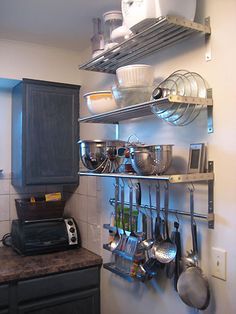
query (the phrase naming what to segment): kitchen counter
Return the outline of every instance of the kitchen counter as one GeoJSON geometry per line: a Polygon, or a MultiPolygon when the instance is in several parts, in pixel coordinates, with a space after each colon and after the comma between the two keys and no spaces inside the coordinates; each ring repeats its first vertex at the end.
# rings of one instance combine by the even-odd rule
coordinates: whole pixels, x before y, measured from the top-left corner
{"type": "Polygon", "coordinates": [[[32,256],[20,256],[10,248],[4,247],[0,247],[0,283],[4,283],[12,281],[19,280],[41,276],[62,272],[90,267],[95,266],[100,266],[102,263],[102,258],[99,256],[83,248],[75,249],[64,251],[32,256]]]}

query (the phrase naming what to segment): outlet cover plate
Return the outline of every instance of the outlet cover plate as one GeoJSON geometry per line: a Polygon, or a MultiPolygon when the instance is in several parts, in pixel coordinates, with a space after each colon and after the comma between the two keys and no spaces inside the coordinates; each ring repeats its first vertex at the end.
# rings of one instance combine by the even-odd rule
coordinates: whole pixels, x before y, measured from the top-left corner
{"type": "Polygon", "coordinates": [[[212,260],[211,258],[212,263],[211,272],[212,276],[222,280],[226,281],[226,262],[227,252],[223,249],[212,247],[212,260]]]}

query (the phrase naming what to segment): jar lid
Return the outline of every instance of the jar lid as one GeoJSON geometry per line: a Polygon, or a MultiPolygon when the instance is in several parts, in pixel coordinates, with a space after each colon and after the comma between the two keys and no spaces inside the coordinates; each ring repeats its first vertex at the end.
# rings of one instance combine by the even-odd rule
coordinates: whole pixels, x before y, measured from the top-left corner
{"type": "Polygon", "coordinates": [[[104,22],[109,21],[107,20],[112,20],[116,19],[120,20],[124,19],[122,17],[122,12],[120,11],[108,11],[109,12],[105,12],[103,15],[104,22]]]}

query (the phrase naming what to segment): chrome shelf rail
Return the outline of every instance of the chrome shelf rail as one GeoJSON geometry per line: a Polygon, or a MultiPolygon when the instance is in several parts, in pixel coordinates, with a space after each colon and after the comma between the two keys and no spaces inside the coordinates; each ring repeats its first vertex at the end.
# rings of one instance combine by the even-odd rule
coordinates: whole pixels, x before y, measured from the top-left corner
{"type": "Polygon", "coordinates": [[[210,172],[208,173],[185,174],[164,175],[145,176],[133,174],[119,173],[104,173],[84,172],[79,172],[80,177],[81,176],[88,176],[105,177],[116,178],[131,179],[154,180],[167,181],[174,184],[175,183],[184,183],[199,182],[213,180],[214,178],[214,174],[210,172]]]}
{"type": "Polygon", "coordinates": [[[135,34],[128,39],[103,53],[89,61],[81,65],[79,68],[85,70],[109,73],[114,73],[118,67],[126,65],[139,59],[184,40],[185,40],[194,35],[198,34],[202,34],[206,36],[210,36],[211,30],[209,23],[209,19],[205,19],[205,25],[199,23],[193,22],[181,17],[171,16],[164,17],[160,17],[155,19],[149,19],[146,24],[140,23],[133,28],[132,30],[135,34]]]}

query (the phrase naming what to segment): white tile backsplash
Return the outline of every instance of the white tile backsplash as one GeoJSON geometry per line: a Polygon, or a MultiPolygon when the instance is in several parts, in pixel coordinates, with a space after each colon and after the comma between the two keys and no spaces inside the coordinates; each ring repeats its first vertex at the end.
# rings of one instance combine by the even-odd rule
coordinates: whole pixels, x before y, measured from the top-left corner
{"type": "Polygon", "coordinates": [[[8,179],[2,179],[4,180],[0,180],[0,195],[5,194],[9,194],[10,192],[10,180],[8,179]]]}
{"type": "Polygon", "coordinates": [[[78,214],[79,219],[85,222],[88,222],[88,200],[87,196],[81,195],[75,195],[77,204],[78,204],[77,208],[78,214]]]}
{"type": "Polygon", "coordinates": [[[74,192],[77,193],[78,193],[82,195],[87,195],[88,193],[88,177],[81,176],[80,179],[79,185],[76,191],[74,192]]]}
{"type": "Polygon", "coordinates": [[[88,196],[92,196],[96,197],[97,193],[97,182],[96,177],[87,177],[88,181],[88,190],[87,194],[88,196]]]}
{"type": "Polygon", "coordinates": [[[89,224],[100,225],[100,218],[101,210],[99,202],[98,202],[96,197],[94,197],[88,196],[87,201],[88,218],[88,222],[89,224]]]}
{"type": "Polygon", "coordinates": [[[10,204],[9,195],[0,195],[0,221],[4,221],[9,220],[10,214],[10,204]]]}
{"type": "Polygon", "coordinates": [[[100,226],[96,226],[94,225],[88,224],[88,247],[87,245],[88,250],[89,250],[99,255],[101,255],[101,249],[102,251],[101,242],[101,230],[100,226]]]}
{"type": "Polygon", "coordinates": [[[82,247],[87,248],[88,248],[88,224],[80,220],[77,220],[76,218],[76,220],[80,233],[82,245],[82,247]]]}

